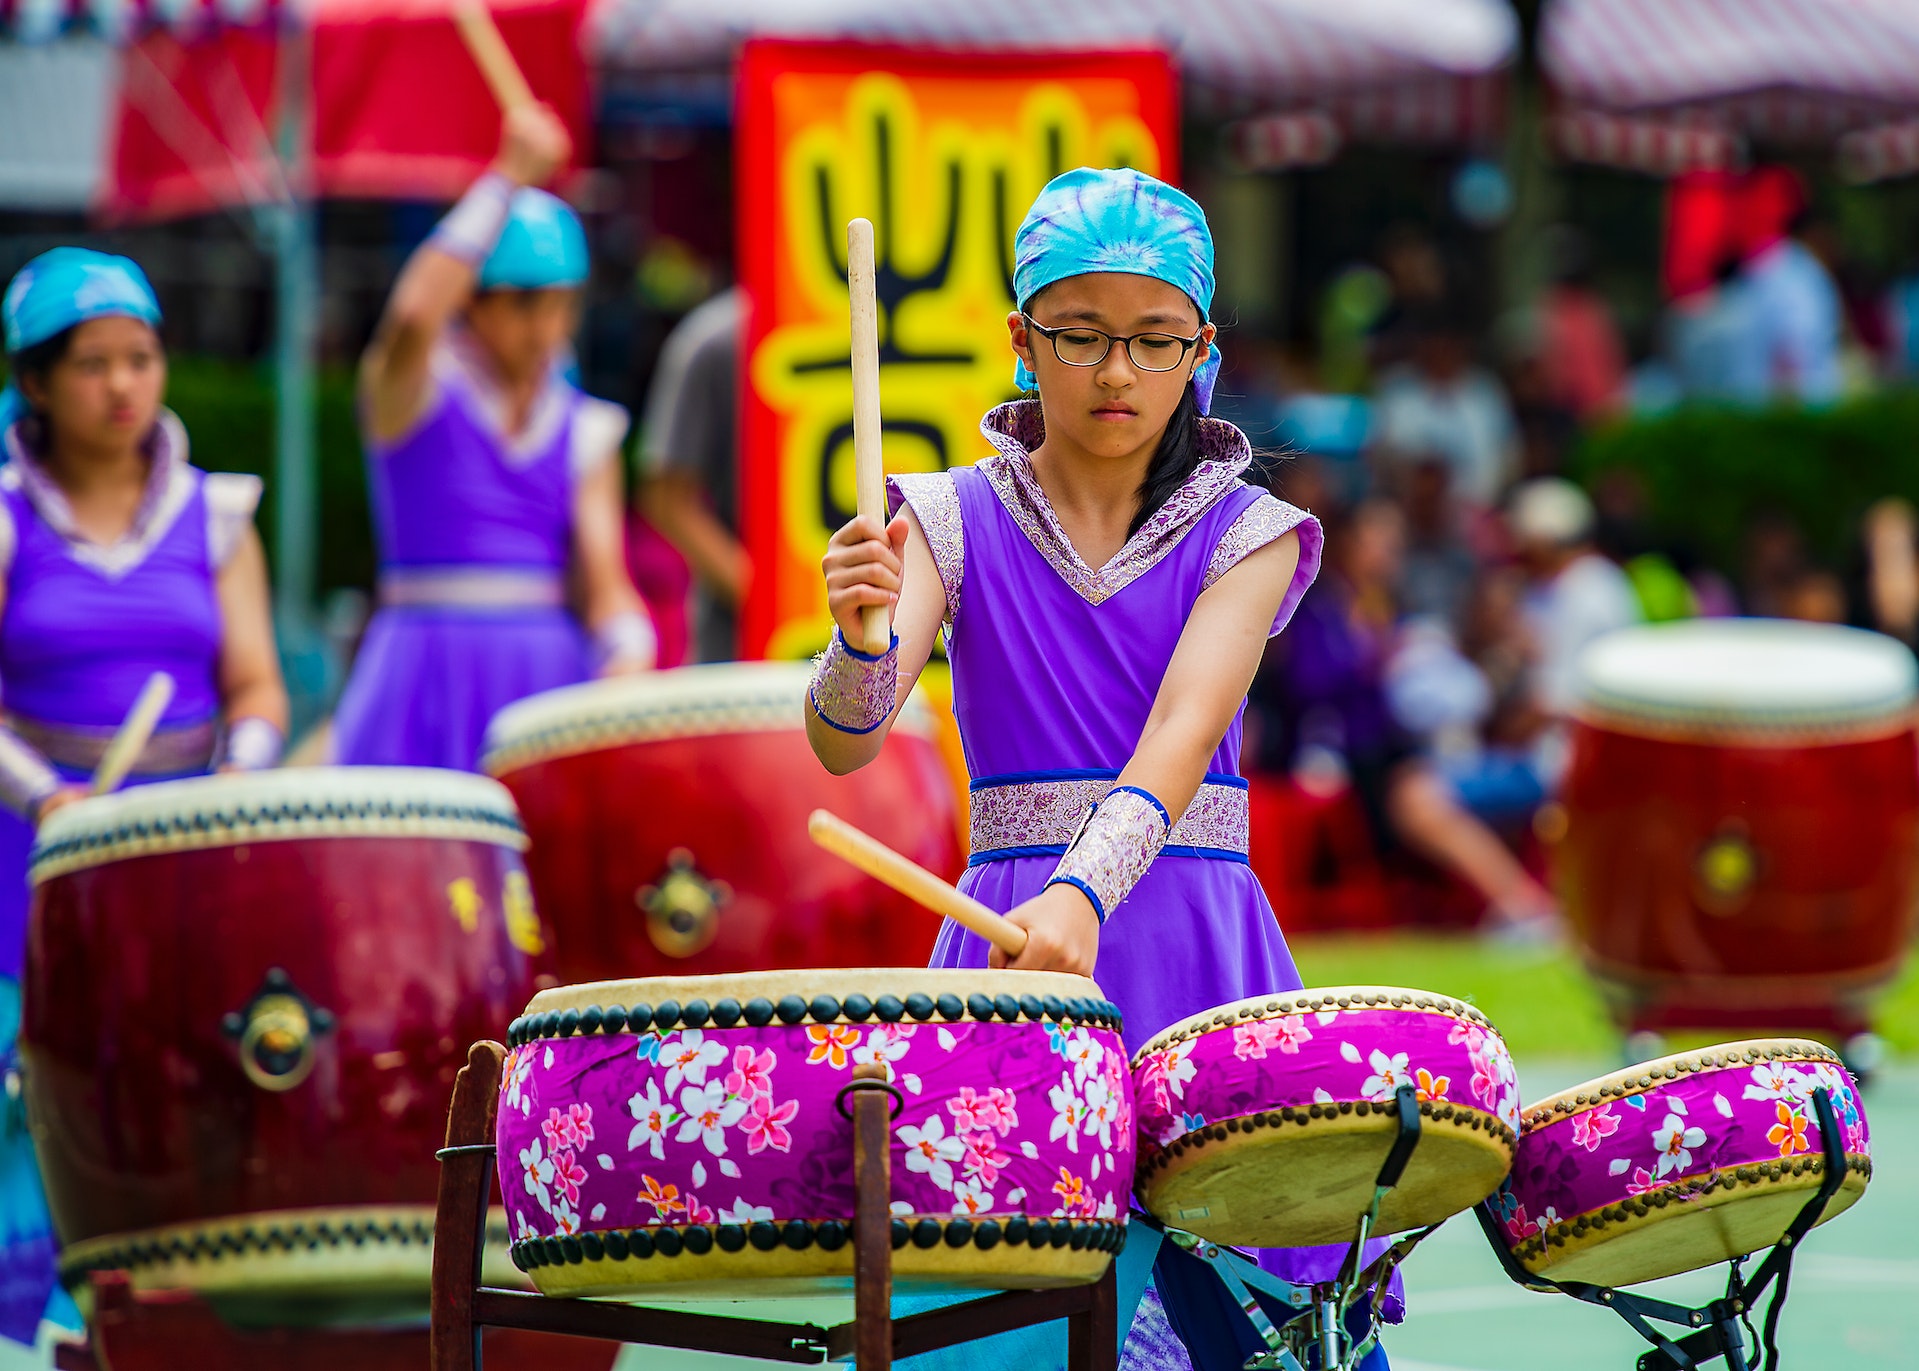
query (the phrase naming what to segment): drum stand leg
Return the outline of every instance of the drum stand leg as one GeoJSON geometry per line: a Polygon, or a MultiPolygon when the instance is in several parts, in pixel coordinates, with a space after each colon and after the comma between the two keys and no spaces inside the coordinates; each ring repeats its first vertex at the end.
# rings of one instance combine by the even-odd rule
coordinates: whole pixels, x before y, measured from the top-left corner
{"type": "Polygon", "coordinates": [[[1743,1256],[1731,1262],[1726,1296],[1700,1308],[1687,1308],[1632,1292],[1581,1282],[1556,1282],[1522,1268],[1503,1239],[1497,1217],[1486,1201],[1475,1207],[1480,1224],[1509,1278],[1530,1289],[1559,1292],[1613,1310],[1654,1347],[1638,1358],[1637,1371],[1693,1371],[1721,1358],[1727,1371],[1749,1371],[1754,1365],[1747,1353],[1751,1313],[1768,1286],[1778,1283],[1758,1341],[1766,1371],[1776,1371],[1779,1359],[1774,1337],[1786,1294],[1792,1256],[1842,1185],[1848,1166],[1830,1092],[1822,1086],[1813,1091],[1811,1102],[1820,1128],[1824,1164],[1820,1189],[1810,1198],[1748,1281],[1742,1275],[1743,1256]],[[1652,1326],[1655,1321],[1697,1331],[1670,1338],[1652,1326]]]}
{"type": "Polygon", "coordinates": [[[1095,1284],[1052,1290],[1009,1291],[898,1319],[891,1317],[890,1125],[892,1091],[883,1066],[861,1067],[848,1091],[855,1136],[855,1320],[835,1328],[542,1296],[481,1285],[484,1230],[493,1181],[494,1129],[505,1050],[494,1042],[475,1043],[455,1083],[442,1166],[435,1231],[429,1365],[432,1371],[482,1371],[479,1334],[488,1327],[696,1350],[794,1364],[855,1358],[859,1371],[889,1371],[893,1360],[1064,1318],[1069,1328],[1068,1371],[1116,1371],[1118,1356],[1116,1273],[1112,1265],[1095,1284]]]}

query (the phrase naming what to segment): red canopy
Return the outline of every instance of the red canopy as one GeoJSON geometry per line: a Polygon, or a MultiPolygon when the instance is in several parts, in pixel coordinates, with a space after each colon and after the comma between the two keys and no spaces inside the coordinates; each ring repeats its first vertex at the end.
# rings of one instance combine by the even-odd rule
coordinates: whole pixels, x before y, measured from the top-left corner
{"type": "MultiPolygon", "coordinates": [[[[281,24],[181,33],[171,27],[153,30],[127,47],[105,213],[116,218],[163,218],[279,198],[287,173],[274,151],[279,78],[293,21],[311,25],[312,191],[328,197],[453,199],[497,150],[500,111],[451,24],[449,0],[319,0],[296,20],[281,10],[281,24]]],[[[590,126],[587,84],[576,38],[585,0],[490,0],[495,19],[536,94],[554,106],[573,131],[577,158],[587,156],[590,126]]]]}

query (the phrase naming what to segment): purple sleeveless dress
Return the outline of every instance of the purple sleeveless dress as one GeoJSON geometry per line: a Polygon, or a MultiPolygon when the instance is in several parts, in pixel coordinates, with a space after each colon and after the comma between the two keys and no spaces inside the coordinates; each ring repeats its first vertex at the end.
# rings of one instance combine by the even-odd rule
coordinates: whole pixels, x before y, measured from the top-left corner
{"type": "MultiPolygon", "coordinates": [[[[11,730],[44,754],[64,778],[85,781],[151,673],[164,670],[176,681],[173,699],[127,782],[134,785],[209,771],[220,725],[219,661],[223,634],[215,580],[252,518],[262,489],[258,477],[200,471],[188,465],[186,434],[172,414],[164,414],[154,436],[148,489],[125,538],[104,548],[77,533],[66,499],[26,449],[24,422],[5,433],[6,466],[0,468],[0,562],[4,563],[6,598],[0,617],[0,698],[11,730]]],[[[28,1141],[9,1122],[0,1129],[0,1335],[31,1343],[43,1313],[59,1318],[47,1301],[53,1288],[55,1247],[28,1141]]],[[[12,1059],[29,898],[27,873],[33,831],[23,817],[0,811],[0,1054],[12,1059]]]]}
{"type": "MultiPolygon", "coordinates": [[[[960,888],[1001,912],[1040,894],[1087,806],[1103,794],[1131,758],[1192,607],[1202,592],[1250,553],[1296,529],[1302,542],[1299,566],[1271,630],[1281,631],[1319,570],[1322,536],[1316,519],[1243,482],[1252,455],[1244,435],[1223,421],[1203,420],[1201,441],[1208,460],[1103,569],[1089,569],[1064,535],[1027,456],[1045,436],[1037,400],[1000,405],[981,424],[997,454],[970,468],[893,479],[894,506],[909,504],[927,537],[943,581],[954,704],[971,780],[971,858],[960,888]]],[[[1109,915],[1102,930],[1094,978],[1124,1015],[1124,1037],[1133,1050],[1171,1023],[1235,999],[1299,988],[1302,984],[1271,907],[1246,859],[1247,789],[1238,769],[1244,705],[1211,758],[1205,783],[1149,871],[1109,915]]],[[[1344,1248],[1263,1251],[1260,1264],[1288,1280],[1331,1279],[1344,1248]]],[[[937,938],[932,966],[986,967],[989,944],[949,920],[937,938]]]]}
{"type": "Polygon", "coordinates": [[[334,760],[347,765],[409,765],[478,770],[486,725],[499,709],[529,695],[586,680],[590,674],[586,633],[568,606],[567,573],[572,544],[574,486],[580,474],[616,455],[628,422],[624,409],[585,395],[555,372],[538,398],[523,432],[510,440],[503,435],[499,399],[469,343],[455,336],[442,345],[433,362],[435,400],[412,432],[390,445],[367,441],[369,484],[380,560],[378,603],[334,718],[334,760]]]}

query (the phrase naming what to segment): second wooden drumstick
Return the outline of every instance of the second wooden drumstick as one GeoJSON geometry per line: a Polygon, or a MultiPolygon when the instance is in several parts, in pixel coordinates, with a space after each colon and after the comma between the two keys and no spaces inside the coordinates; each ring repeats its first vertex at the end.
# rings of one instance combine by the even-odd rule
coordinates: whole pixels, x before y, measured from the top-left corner
{"type": "Polygon", "coordinates": [[[140,757],[174,695],[176,681],[166,672],[154,672],[145,683],[135,702],[105,749],[91,779],[90,790],[93,795],[104,795],[117,790],[140,757]]]}
{"type": "Polygon", "coordinates": [[[949,918],[986,939],[1010,958],[1023,952],[1028,938],[1025,930],[960,890],[827,810],[814,810],[809,819],[809,833],[815,843],[932,911],[949,918]]]}
{"type": "MultiPolygon", "coordinates": [[[[886,498],[883,463],[875,277],[874,227],[868,219],[856,218],[848,222],[848,278],[851,330],[851,366],[856,513],[886,524],[886,498]]],[[[891,615],[885,605],[863,607],[861,614],[864,642],[861,650],[870,655],[884,654],[889,647],[891,615]]]]}
{"type": "Polygon", "coordinates": [[[536,97],[500,32],[489,10],[481,0],[464,0],[454,7],[453,18],[463,41],[502,111],[507,112],[536,103],[536,97]]]}

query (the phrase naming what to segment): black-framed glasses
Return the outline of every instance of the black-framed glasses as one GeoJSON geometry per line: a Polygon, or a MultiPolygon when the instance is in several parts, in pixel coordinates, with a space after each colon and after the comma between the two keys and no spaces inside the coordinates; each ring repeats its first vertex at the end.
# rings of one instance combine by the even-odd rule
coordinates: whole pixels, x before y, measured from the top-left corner
{"type": "Polygon", "coordinates": [[[1029,327],[1051,343],[1057,358],[1064,364],[1079,367],[1093,367],[1103,362],[1114,344],[1123,344],[1133,365],[1147,372],[1169,372],[1180,366],[1189,351],[1202,341],[1203,329],[1189,338],[1157,331],[1119,337],[1087,326],[1047,327],[1023,314],[1029,327]]]}

